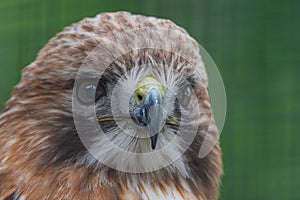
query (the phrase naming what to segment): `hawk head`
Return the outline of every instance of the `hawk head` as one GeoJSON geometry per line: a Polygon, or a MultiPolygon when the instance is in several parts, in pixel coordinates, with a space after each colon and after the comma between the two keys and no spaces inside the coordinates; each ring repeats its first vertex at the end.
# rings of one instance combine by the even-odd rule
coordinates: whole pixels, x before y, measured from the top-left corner
{"type": "MultiPolygon", "coordinates": [[[[117,199],[125,198],[123,188],[130,190],[127,197],[144,198],[149,192],[149,188],[162,191],[155,197],[168,196],[172,188],[177,190],[180,197],[191,199],[216,199],[222,170],[221,151],[217,141],[218,133],[212,113],[207,87],[207,76],[197,42],[183,29],[168,20],[129,14],[125,12],[99,14],[94,18],[87,18],[66,28],[52,39],[40,52],[36,60],[24,69],[21,82],[17,85],[0,118],[1,132],[0,141],[3,154],[0,155],[1,167],[0,174],[9,181],[13,177],[18,178],[17,188],[21,191],[29,191],[26,182],[34,182],[32,188],[40,188],[34,184],[36,180],[55,185],[59,182],[65,182],[73,189],[91,186],[90,192],[97,190],[96,186],[105,184],[107,194],[113,199],[112,191],[117,199]],[[198,158],[199,150],[206,136],[216,143],[206,157],[198,158]],[[70,171],[78,173],[81,184],[73,180],[70,171]]],[[[5,185],[0,182],[0,189],[5,185]]]]}

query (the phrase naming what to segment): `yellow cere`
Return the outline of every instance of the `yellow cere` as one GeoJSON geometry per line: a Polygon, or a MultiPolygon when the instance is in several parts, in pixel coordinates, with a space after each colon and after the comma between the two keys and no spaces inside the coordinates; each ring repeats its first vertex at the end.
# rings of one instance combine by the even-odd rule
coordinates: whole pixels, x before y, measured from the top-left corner
{"type": "Polygon", "coordinates": [[[158,80],[151,76],[146,76],[138,83],[137,88],[135,92],[135,100],[136,104],[138,104],[143,101],[146,96],[147,93],[150,88],[156,88],[159,90],[162,97],[162,100],[164,100],[164,87],[158,80]]]}

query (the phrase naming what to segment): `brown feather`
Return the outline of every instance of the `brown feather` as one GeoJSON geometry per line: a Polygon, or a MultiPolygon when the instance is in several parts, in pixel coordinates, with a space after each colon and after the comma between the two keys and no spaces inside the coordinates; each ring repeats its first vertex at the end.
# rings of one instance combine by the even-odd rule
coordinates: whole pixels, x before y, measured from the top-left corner
{"type": "MultiPolygon", "coordinates": [[[[90,52],[100,44],[105,46],[108,38],[112,38],[119,32],[148,27],[175,30],[185,35],[189,41],[188,45],[183,43],[178,48],[182,50],[183,54],[189,55],[191,64],[198,66],[203,75],[200,87],[195,86],[195,90],[203,110],[203,117],[211,118],[212,114],[207,89],[207,78],[203,63],[198,53],[199,49],[197,42],[189,36],[185,30],[177,26],[172,21],[132,14],[125,12],[104,13],[94,18],[87,18],[66,28],[52,39],[39,53],[37,59],[23,70],[22,80],[15,88],[12,95],[0,117],[0,199],[12,199],[15,192],[27,199],[59,199],[63,200],[74,199],[120,199],[142,199],[142,193],[146,199],[152,198],[147,192],[149,188],[145,188],[145,183],[150,183],[151,189],[154,193],[166,195],[171,187],[184,199],[213,200],[218,198],[219,192],[220,177],[222,172],[221,150],[218,142],[214,147],[212,151],[203,159],[198,158],[198,152],[208,129],[214,141],[218,139],[218,131],[215,124],[204,123],[200,125],[197,136],[187,151],[184,155],[187,160],[185,167],[189,173],[189,178],[184,177],[177,171],[172,171],[171,167],[149,173],[135,174],[120,172],[105,166],[99,167],[96,163],[90,166],[76,162],[76,158],[86,153],[86,149],[80,142],[79,137],[73,134],[76,129],[73,122],[71,93],[77,71],[90,52]]],[[[140,58],[145,61],[150,53],[157,60],[165,60],[170,63],[174,55],[161,49],[153,49],[149,48],[130,52],[115,60],[125,65],[128,69],[140,58]]],[[[124,38],[117,49],[113,46],[106,46],[111,53],[119,52],[130,43],[129,39],[124,38]]],[[[190,65],[184,58],[179,56],[173,64],[175,68],[180,62],[184,66],[190,65]]],[[[111,66],[113,70],[122,73],[122,69],[114,62],[111,66]]],[[[165,37],[153,40],[159,45],[164,46],[165,37]]],[[[180,68],[178,72],[193,73],[192,69],[180,68]]],[[[97,74],[99,70],[93,65],[91,69],[97,74]]],[[[141,38],[146,37],[159,37],[154,35],[145,36],[141,35],[141,38]]],[[[114,79],[113,72],[106,72],[114,79]]],[[[170,42],[177,44],[171,37],[170,42]]],[[[107,62],[104,58],[102,67],[107,62]]],[[[158,36],[161,32],[157,29],[158,36]]]]}

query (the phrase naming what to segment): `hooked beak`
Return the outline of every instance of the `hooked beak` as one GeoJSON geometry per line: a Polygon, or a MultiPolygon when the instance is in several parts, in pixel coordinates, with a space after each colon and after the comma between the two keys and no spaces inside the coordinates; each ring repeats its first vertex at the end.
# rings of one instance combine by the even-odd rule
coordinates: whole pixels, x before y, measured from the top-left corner
{"type": "MultiPolygon", "coordinates": [[[[136,108],[130,113],[131,117],[136,124],[140,126],[147,126],[150,135],[151,145],[153,151],[156,147],[158,135],[163,123],[163,117],[162,102],[163,98],[159,87],[155,87],[155,83],[154,86],[149,84],[143,88],[142,92],[138,92],[136,93],[137,99],[136,104],[136,108]]],[[[153,80],[157,81],[156,79],[152,78],[151,78],[153,82],[153,80]]]]}

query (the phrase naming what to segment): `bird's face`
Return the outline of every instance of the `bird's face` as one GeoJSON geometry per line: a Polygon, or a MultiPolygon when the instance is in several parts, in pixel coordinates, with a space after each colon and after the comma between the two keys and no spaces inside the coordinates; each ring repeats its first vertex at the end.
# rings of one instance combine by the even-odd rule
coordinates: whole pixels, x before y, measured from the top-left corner
{"type": "MultiPolygon", "coordinates": [[[[198,96],[207,90],[200,83],[199,79],[201,78],[195,69],[190,65],[182,65],[180,69],[177,65],[171,65],[176,60],[170,60],[167,62],[157,62],[148,54],[146,52],[142,53],[150,58],[141,58],[149,61],[139,65],[132,65],[129,67],[115,66],[120,62],[115,62],[107,68],[98,73],[98,78],[92,78],[97,72],[88,73],[89,67],[82,70],[81,76],[77,77],[74,85],[73,96],[73,100],[78,103],[72,106],[78,107],[78,110],[74,110],[76,116],[82,124],[76,126],[88,127],[78,131],[87,149],[99,160],[107,159],[111,155],[115,158],[122,160],[122,153],[118,157],[118,153],[114,154],[114,149],[118,148],[126,152],[137,153],[149,153],[163,151],[162,155],[169,161],[180,155],[190,145],[197,133],[198,127],[202,115],[208,114],[204,112],[202,113],[198,110],[204,105],[199,104],[198,96]],[[88,120],[94,121],[97,120],[97,126],[89,125],[88,120]],[[95,116],[87,112],[95,112],[95,116]]],[[[160,160],[156,157],[152,156],[152,160],[160,160]]],[[[135,159],[138,166],[140,162],[135,159]]],[[[174,56],[173,59],[179,59],[174,56]]]]}
{"type": "MultiPolygon", "coordinates": [[[[150,64],[142,66],[135,66],[116,81],[111,81],[107,74],[104,73],[98,82],[93,79],[85,78],[78,81],[75,96],[82,106],[95,106],[96,115],[103,132],[109,137],[112,142],[117,141],[123,142],[120,147],[134,152],[149,151],[150,149],[155,150],[157,145],[160,147],[164,146],[166,142],[170,142],[168,133],[174,136],[177,132],[180,125],[185,120],[195,119],[197,112],[190,112],[192,108],[198,107],[196,99],[190,81],[195,81],[195,76],[190,75],[188,76],[181,75],[168,66],[160,64],[155,65],[150,64]],[[189,112],[188,119],[181,118],[183,111],[189,112]],[[117,137],[123,137],[122,141],[117,137]],[[185,79],[189,76],[189,80],[185,79]]],[[[110,73],[109,76],[114,75],[110,73]]]]}

